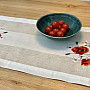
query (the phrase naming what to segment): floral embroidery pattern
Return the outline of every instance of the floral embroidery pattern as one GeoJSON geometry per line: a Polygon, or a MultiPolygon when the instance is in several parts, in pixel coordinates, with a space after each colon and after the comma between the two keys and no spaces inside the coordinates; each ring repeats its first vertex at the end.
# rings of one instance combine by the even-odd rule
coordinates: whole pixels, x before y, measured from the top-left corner
{"type": "Polygon", "coordinates": [[[72,53],[67,53],[64,55],[77,54],[78,56],[79,57],[74,57],[73,61],[74,59],[74,62],[81,61],[81,65],[88,66],[90,65],[90,55],[89,50],[90,52],[89,47],[90,49],[90,42],[89,44],[86,40],[86,43],[85,41],[83,46],[79,46],[77,41],[76,44],[78,46],[72,47],[74,48],[68,47],[71,48],[72,53]]]}
{"type": "Polygon", "coordinates": [[[81,65],[87,66],[90,65],[90,59],[82,59],[81,61],[81,65]]]}
{"type": "MultiPolygon", "coordinates": [[[[7,32],[2,31],[4,32],[0,33],[0,38],[3,38],[3,34],[9,33],[7,32]]],[[[0,27],[0,30],[3,30],[3,27],[0,27]]]]}
{"type": "Polygon", "coordinates": [[[77,54],[81,55],[85,53],[88,53],[89,51],[90,50],[86,47],[82,46],[78,47],[75,47],[71,49],[75,54],[77,54]]]}

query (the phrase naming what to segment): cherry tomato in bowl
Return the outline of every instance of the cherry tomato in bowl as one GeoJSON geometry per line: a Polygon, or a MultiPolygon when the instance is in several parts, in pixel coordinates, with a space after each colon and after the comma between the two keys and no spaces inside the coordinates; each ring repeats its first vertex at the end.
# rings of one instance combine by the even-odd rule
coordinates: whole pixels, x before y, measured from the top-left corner
{"type": "Polygon", "coordinates": [[[55,37],[56,36],[56,32],[55,31],[51,31],[50,30],[49,35],[55,37]]]}
{"type": "Polygon", "coordinates": [[[65,28],[61,28],[60,31],[62,31],[65,35],[67,31],[65,28]]]}
{"type": "Polygon", "coordinates": [[[59,20],[59,25],[61,25],[61,27],[64,23],[64,21],[62,19],[60,22],[59,20]]]}
{"type": "Polygon", "coordinates": [[[60,30],[61,29],[61,25],[59,25],[58,29],[60,30]]]}
{"type": "Polygon", "coordinates": [[[59,22],[55,21],[52,22],[52,26],[55,30],[56,29],[59,27],[59,22]]]}
{"type": "Polygon", "coordinates": [[[58,32],[60,30],[58,29],[53,29],[53,31],[58,32]]]}
{"type": "Polygon", "coordinates": [[[68,24],[64,24],[61,26],[67,30],[69,29],[69,25],[68,24]]]}
{"type": "Polygon", "coordinates": [[[48,26],[51,27],[53,29],[52,25],[48,26]]]}
{"type": "Polygon", "coordinates": [[[46,35],[47,34],[51,31],[52,31],[52,28],[50,27],[46,27],[45,30],[46,35]]]}
{"type": "Polygon", "coordinates": [[[58,31],[57,33],[57,37],[63,37],[64,35],[65,34],[61,31],[58,31]]]}

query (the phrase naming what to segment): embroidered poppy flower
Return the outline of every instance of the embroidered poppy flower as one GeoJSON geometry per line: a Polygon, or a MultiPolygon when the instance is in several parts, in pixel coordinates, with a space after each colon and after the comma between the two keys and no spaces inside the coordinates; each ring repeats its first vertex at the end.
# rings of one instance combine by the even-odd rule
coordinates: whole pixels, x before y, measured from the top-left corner
{"type": "Polygon", "coordinates": [[[2,36],[0,33],[0,38],[2,36]]]}
{"type": "Polygon", "coordinates": [[[83,55],[82,54],[90,52],[88,51],[90,50],[86,47],[82,46],[78,47],[78,46],[71,49],[75,54],[83,55]]]}
{"type": "Polygon", "coordinates": [[[90,59],[82,59],[81,61],[81,65],[87,66],[90,65],[90,59]]]}

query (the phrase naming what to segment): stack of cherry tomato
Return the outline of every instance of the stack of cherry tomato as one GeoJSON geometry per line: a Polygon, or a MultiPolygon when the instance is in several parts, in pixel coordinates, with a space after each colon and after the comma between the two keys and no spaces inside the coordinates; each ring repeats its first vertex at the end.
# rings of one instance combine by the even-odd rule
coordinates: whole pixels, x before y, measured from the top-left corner
{"type": "Polygon", "coordinates": [[[69,28],[69,25],[68,24],[64,24],[66,23],[62,20],[58,22],[57,21],[53,21],[52,24],[53,25],[49,25],[51,26],[45,28],[45,33],[49,35],[50,36],[57,37],[55,36],[59,37],[63,37],[67,32],[69,28]]]}

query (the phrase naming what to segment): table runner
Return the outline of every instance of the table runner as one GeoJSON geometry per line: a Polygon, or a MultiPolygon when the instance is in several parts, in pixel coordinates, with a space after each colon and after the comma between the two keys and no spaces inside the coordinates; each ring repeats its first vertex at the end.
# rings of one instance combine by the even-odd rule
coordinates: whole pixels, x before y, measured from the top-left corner
{"type": "Polygon", "coordinates": [[[89,52],[90,44],[89,46],[90,38],[90,28],[88,27],[82,27],[81,31],[74,36],[74,37],[62,40],[51,39],[44,36],[37,30],[36,25],[37,20],[34,20],[22,18],[9,17],[5,16],[0,16],[0,39],[0,51],[1,49],[0,56],[0,67],[2,67],[20,71],[31,74],[48,78],[62,80],[67,82],[80,84],[88,86],[90,86],[90,65],[89,52]],[[73,51],[73,48],[77,47],[81,48],[80,50],[82,50],[82,47],[81,46],[85,47],[83,49],[84,50],[82,55],[77,51],[73,51]],[[79,54],[74,54],[77,53],[79,54]]]}

